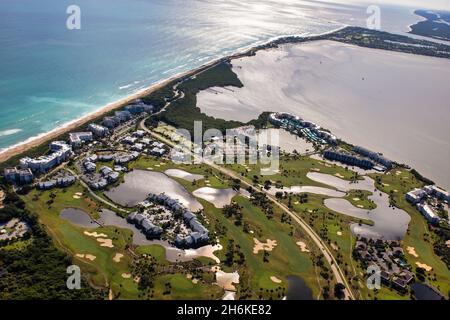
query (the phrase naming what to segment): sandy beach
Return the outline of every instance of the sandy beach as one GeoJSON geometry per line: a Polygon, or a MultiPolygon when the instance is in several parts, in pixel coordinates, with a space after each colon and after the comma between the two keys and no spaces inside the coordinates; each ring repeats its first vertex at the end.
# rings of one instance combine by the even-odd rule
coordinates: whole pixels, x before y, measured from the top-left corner
{"type": "Polygon", "coordinates": [[[165,86],[171,82],[186,76],[194,75],[203,69],[212,66],[223,59],[216,59],[205,64],[197,68],[178,74],[154,84],[133,94],[108,104],[95,111],[75,120],[65,124],[48,132],[32,138],[4,150],[0,151],[0,163],[1,163],[18,154],[20,154],[34,147],[38,146],[55,138],[65,133],[72,131],[85,124],[113,110],[122,108],[136,99],[142,98],[165,86]]]}

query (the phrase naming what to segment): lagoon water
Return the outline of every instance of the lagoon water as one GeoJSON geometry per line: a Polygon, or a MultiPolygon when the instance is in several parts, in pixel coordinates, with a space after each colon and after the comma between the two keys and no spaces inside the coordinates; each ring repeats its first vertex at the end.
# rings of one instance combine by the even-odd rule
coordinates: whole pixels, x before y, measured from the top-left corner
{"type": "Polygon", "coordinates": [[[324,200],[324,205],[331,210],[351,216],[360,219],[367,219],[373,221],[374,225],[370,226],[363,224],[352,223],[350,227],[353,234],[369,238],[389,240],[402,240],[407,231],[408,225],[411,219],[408,213],[403,210],[390,206],[389,195],[380,191],[375,189],[375,181],[369,177],[365,176],[356,183],[344,180],[335,176],[316,172],[308,172],[307,177],[317,182],[329,185],[342,191],[357,190],[365,190],[373,193],[368,198],[376,204],[376,208],[372,210],[367,210],[356,207],[347,200],[340,198],[329,198],[324,200]]]}
{"type": "Polygon", "coordinates": [[[232,120],[249,121],[256,114],[269,110],[289,112],[316,123],[330,130],[339,138],[356,145],[361,145],[378,152],[397,162],[408,164],[444,188],[450,188],[450,173],[447,160],[450,156],[450,128],[443,119],[450,119],[450,110],[448,102],[450,98],[450,59],[437,58],[361,47],[330,41],[317,41],[308,43],[283,45],[276,49],[257,52],[255,56],[232,60],[233,68],[244,86],[230,90],[222,88],[201,91],[197,97],[197,104],[203,112],[211,116],[232,120]]]}
{"type": "MultiPolygon", "coordinates": [[[[62,0],[1,0],[0,6],[0,150],[46,132],[160,80],[198,66],[208,61],[268,40],[274,37],[293,34],[306,35],[326,32],[348,24],[364,26],[367,16],[366,11],[367,5],[355,5],[297,0],[250,0],[245,2],[234,0],[114,0],[79,0],[75,2],[81,9],[81,30],[70,30],[66,28],[66,9],[74,1],[62,0]]],[[[383,29],[395,32],[406,32],[408,25],[420,19],[411,13],[412,8],[383,6],[383,29]]]]}
{"type": "Polygon", "coordinates": [[[158,194],[164,193],[170,197],[179,200],[181,204],[182,204],[194,212],[202,209],[202,205],[179,183],[163,173],[137,169],[125,174],[124,182],[118,186],[110,190],[105,192],[105,195],[113,201],[123,206],[129,207],[133,207],[147,198],[149,193],[158,194]]]}
{"type": "Polygon", "coordinates": [[[312,290],[308,287],[303,279],[299,277],[294,275],[291,275],[287,277],[288,283],[288,289],[286,297],[287,300],[313,300],[312,294],[312,290]]]}
{"type": "Polygon", "coordinates": [[[96,228],[100,226],[89,216],[89,214],[84,211],[80,209],[72,208],[67,208],[62,210],[60,214],[60,218],[66,220],[75,225],[86,228],[96,228]]]}

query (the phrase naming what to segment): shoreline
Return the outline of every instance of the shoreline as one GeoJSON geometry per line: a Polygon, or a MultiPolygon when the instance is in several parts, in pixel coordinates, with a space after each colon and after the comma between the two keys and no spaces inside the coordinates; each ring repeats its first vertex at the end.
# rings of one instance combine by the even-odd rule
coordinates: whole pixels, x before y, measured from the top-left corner
{"type": "Polygon", "coordinates": [[[189,77],[194,75],[206,68],[210,67],[218,63],[231,60],[248,55],[272,45],[280,45],[276,42],[288,38],[305,39],[327,35],[329,35],[346,28],[348,25],[343,26],[323,33],[307,35],[285,35],[273,37],[265,41],[241,47],[231,54],[221,57],[213,59],[195,68],[182,72],[176,74],[168,78],[161,80],[120,99],[107,104],[100,108],[85,115],[68,122],[49,131],[27,139],[0,151],[0,165],[15,156],[24,153],[32,148],[37,147],[68,132],[72,131],[89,122],[111,111],[122,108],[134,100],[147,96],[174,81],[179,80],[184,77],[189,77]]]}
{"type": "Polygon", "coordinates": [[[220,58],[208,62],[196,68],[183,72],[179,73],[155,83],[152,84],[145,88],[139,90],[125,97],[107,104],[100,108],[85,115],[64,124],[49,131],[27,139],[22,142],[6,148],[0,151],[0,163],[2,163],[17,155],[25,152],[30,149],[56,138],[64,134],[74,130],[99,117],[111,111],[124,107],[134,100],[145,97],[169,84],[171,82],[179,80],[184,77],[188,77],[194,75],[203,69],[211,66],[223,60],[225,58],[220,58]]]}
{"type": "MultiPolygon", "coordinates": [[[[251,56],[262,50],[267,50],[291,43],[303,43],[312,41],[323,40],[348,28],[365,29],[348,25],[341,25],[343,26],[328,31],[316,34],[310,34],[284,35],[272,37],[270,39],[259,41],[249,45],[243,46],[237,49],[233,53],[225,55],[221,57],[214,58],[199,66],[189,70],[181,72],[144,87],[129,95],[107,104],[100,108],[85,115],[61,125],[49,131],[27,139],[0,151],[0,165],[12,158],[50,141],[62,135],[75,130],[89,122],[94,120],[111,111],[122,108],[134,100],[147,96],[172,82],[181,80],[182,78],[194,76],[203,70],[221,62],[230,61],[247,56],[251,56]]],[[[428,40],[423,41],[439,44],[439,42],[428,40]]],[[[394,36],[407,37],[403,35],[393,34],[394,36]]],[[[357,43],[352,43],[357,46],[362,46],[357,43]]],[[[376,50],[381,48],[372,48],[376,50]]]]}

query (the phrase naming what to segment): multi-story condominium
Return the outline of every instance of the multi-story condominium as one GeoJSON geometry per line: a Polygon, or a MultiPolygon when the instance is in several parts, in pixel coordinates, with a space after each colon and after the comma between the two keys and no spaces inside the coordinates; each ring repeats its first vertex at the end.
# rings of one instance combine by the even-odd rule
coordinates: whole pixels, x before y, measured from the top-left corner
{"type": "Polygon", "coordinates": [[[121,121],[119,122],[124,122],[130,120],[132,118],[132,114],[128,111],[116,111],[115,113],[115,117],[116,117],[121,121]]]}
{"type": "Polygon", "coordinates": [[[324,156],[325,158],[330,160],[339,161],[345,164],[346,164],[359,167],[368,170],[368,169],[372,169],[374,167],[374,163],[369,160],[360,158],[356,156],[347,153],[335,151],[330,149],[324,152],[324,156]]]}
{"type": "Polygon", "coordinates": [[[93,136],[92,132],[77,132],[73,133],[70,133],[69,136],[70,143],[72,147],[78,147],[82,145],[83,143],[92,141],[93,140],[93,136]]]}
{"type": "Polygon", "coordinates": [[[102,122],[103,126],[108,127],[106,128],[112,129],[116,127],[120,124],[120,120],[118,117],[112,116],[106,116],[108,117],[104,117],[102,122]]]}
{"type": "Polygon", "coordinates": [[[94,123],[92,123],[88,125],[88,130],[92,132],[95,136],[99,137],[103,137],[107,135],[108,135],[109,131],[108,128],[105,127],[94,123]]]}
{"type": "Polygon", "coordinates": [[[389,169],[392,167],[392,161],[377,153],[367,149],[359,146],[354,146],[353,151],[359,154],[369,158],[382,165],[389,169]]]}
{"type": "Polygon", "coordinates": [[[34,158],[26,157],[19,160],[21,167],[25,169],[28,168],[34,173],[44,173],[48,171],[57,165],[69,159],[72,154],[71,147],[62,141],[55,141],[50,144],[50,150],[53,151],[51,154],[34,158]]]}
{"type": "Polygon", "coordinates": [[[413,204],[416,204],[420,202],[427,194],[427,192],[422,189],[419,189],[417,188],[407,193],[405,197],[406,197],[406,200],[413,204]]]}
{"type": "Polygon", "coordinates": [[[143,101],[139,101],[135,104],[129,105],[124,108],[124,110],[129,112],[132,114],[138,114],[143,112],[152,113],[154,108],[153,105],[148,105],[142,102],[143,101]]]}
{"type": "Polygon", "coordinates": [[[59,188],[67,187],[73,184],[76,180],[74,176],[70,175],[67,176],[58,178],[54,180],[52,180],[41,182],[38,183],[38,188],[42,190],[47,190],[52,189],[56,187],[61,187],[59,188]]]}
{"type": "Polygon", "coordinates": [[[95,172],[96,170],[96,164],[93,162],[89,161],[85,161],[83,164],[84,167],[87,172],[95,172]]]}
{"type": "Polygon", "coordinates": [[[15,168],[8,168],[4,169],[4,176],[6,180],[7,181],[11,183],[24,184],[28,184],[33,182],[34,177],[32,172],[29,168],[25,169],[20,169],[13,167],[15,168]]]}
{"type": "Polygon", "coordinates": [[[186,248],[197,247],[208,242],[209,238],[209,233],[207,229],[198,221],[196,215],[182,205],[179,201],[175,200],[164,194],[149,194],[149,200],[162,204],[175,212],[181,213],[184,221],[189,227],[191,231],[187,236],[177,235],[175,242],[176,247],[186,248]]]}
{"type": "Polygon", "coordinates": [[[438,216],[428,204],[424,204],[419,203],[417,206],[419,210],[429,222],[435,224],[439,222],[440,220],[439,216],[438,216]]]}
{"type": "Polygon", "coordinates": [[[434,185],[428,185],[430,186],[426,186],[422,189],[425,191],[430,195],[432,195],[441,200],[444,200],[449,202],[450,204],[450,192],[444,190],[434,185]]]}

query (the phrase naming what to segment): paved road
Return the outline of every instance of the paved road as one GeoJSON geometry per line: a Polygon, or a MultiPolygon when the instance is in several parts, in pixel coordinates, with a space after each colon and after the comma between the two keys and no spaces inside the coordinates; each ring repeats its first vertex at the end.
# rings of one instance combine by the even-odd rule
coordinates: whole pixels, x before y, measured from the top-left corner
{"type": "MultiPolygon", "coordinates": [[[[325,243],[315,231],[296,213],[291,211],[288,207],[281,203],[273,196],[267,193],[267,191],[257,187],[255,187],[248,182],[242,179],[243,178],[233,171],[206,160],[197,158],[198,156],[194,154],[193,157],[211,167],[228,176],[233,179],[237,179],[244,185],[248,187],[250,186],[261,192],[265,192],[269,199],[277,206],[289,215],[311,238],[320,250],[329,264],[337,282],[344,284],[346,289],[344,291],[345,295],[345,299],[350,299],[355,300],[354,296],[346,279],[342,271],[330,250],[325,243]]],[[[145,119],[140,122],[140,128],[144,130],[157,139],[172,147],[175,147],[175,143],[159,134],[156,133],[149,129],[145,125],[145,119]]],[[[193,153],[189,150],[187,151],[193,153]]]]}
{"type": "Polygon", "coordinates": [[[71,174],[77,178],[82,186],[88,190],[91,195],[92,196],[96,199],[106,204],[107,205],[112,207],[120,211],[124,212],[129,213],[130,211],[123,209],[119,207],[113,203],[97,195],[81,178],[72,170],[68,168],[65,169],[71,173],[71,174]]]}

